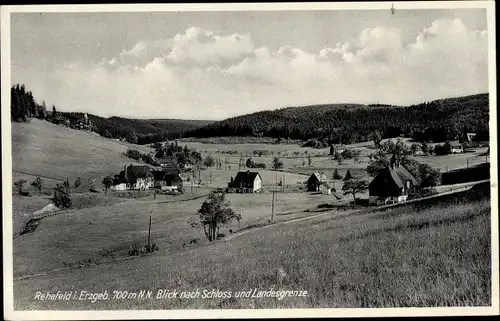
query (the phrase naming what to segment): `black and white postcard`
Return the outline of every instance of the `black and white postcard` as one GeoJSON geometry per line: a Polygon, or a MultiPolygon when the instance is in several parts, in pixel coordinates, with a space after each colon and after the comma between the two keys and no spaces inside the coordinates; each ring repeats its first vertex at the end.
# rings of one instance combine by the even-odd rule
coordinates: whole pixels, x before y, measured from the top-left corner
{"type": "Polygon", "coordinates": [[[253,317],[489,315],[499,313],[495,7],[493,1],[317,3],[56,5],[8,6],[1,7],[3,260],[5,319],[30,320],[253,317]]]}

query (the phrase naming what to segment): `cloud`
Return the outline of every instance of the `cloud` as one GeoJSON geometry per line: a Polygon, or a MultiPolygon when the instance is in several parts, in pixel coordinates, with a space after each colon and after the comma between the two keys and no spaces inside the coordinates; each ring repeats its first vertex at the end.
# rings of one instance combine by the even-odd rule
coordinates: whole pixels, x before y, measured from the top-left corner
{"type": "Polygon", "coordinates": [[[470,30],[460,19],[448,20],[444,19],[435,21],[420,32],[411,43],[403,43],[400,29],[381,26],[361,30],[358,36],[346,42],[314,52],[284,44],[276,50],[263,46],[255,46],[250,35],[238,33],[219,35],[209,30],[193,27],[173,37],[147,42],[143,41],[114,55],[111,59],[104,59],[97,65],[73,64],[61,67],[50,74],[31,77],[31,81],[45,99],[63,107],[110,116],[220,119],[240,114],[293,105],[342,102],[408,104],[451,96],[463,95],[487,91],[488,78],[487,55],[487,34],[485,30],[470,30]]]}

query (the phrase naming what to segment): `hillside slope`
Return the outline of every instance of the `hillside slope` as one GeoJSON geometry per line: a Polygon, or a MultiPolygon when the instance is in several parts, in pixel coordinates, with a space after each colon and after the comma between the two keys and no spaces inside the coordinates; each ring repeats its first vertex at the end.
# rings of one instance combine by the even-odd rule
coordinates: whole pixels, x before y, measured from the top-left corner
{"type": "MultiPolygon", "coordinates": [[[[324,308],[466,306],[487,306],[491,304],[491,260],[489,183],[477,188],[425,204],[419,204],[358,215],[332,211],[324,216],[294,223],[278,225],[205,245],[181,246],[175,251],[161,250],[150,256],[63,271],[14,281],[15,309],[83,310],[138,309],[241,308],[324,308]],[[183,299],[154,299],[159,289],[189,291],[217,289],[221,291],[249,291],[255,288],[262,291],[275,290],[308,291],[306,297],[266,298],[251,298],[222,297],[183,299]],[[76,300],[62,301],[45,301],[33,300],[32,291],[78,291],[100,292],[118,290],[132,292],[149,289],[153,294],[152,299],[106,300],[91,303],[76,300]]],[[[187,225],[178,214],[171,213],[165,208],[168,218],[162,215],[163,221],[171,221],[170,228],[178,227],[187,231],[187,225]]],[[[119,229],[114,219],[121,211],[107,211],[101,215],[112,228],[119,229]]],[[[165,232],[165,225],[157,226],[158,218],[153,226],[154,241],[171,235],[165,232]]],[[[123,229],[123,238],[133,233],[145,237],[147,227],[145,223],[140,231],[123,229]]],[[[73,225],[75,220],[92,220],[87,215],[73,216],[67,221],[61,219],[61,224],[73,225]]],[[[77,233],[79,238],[85,238],[90,230],[77,233]]],[[[141,218],[141,212],[136,210],[133,215],[141,218]]]]}
{"type": "Polygon", "coordinates": [[[477,132],[479,138],[488,140],[489,100],[488,94],[480,94],[470,96],[444,99],[405,107],[401,106],[371,105],[339,104],[322,105],[299,107],[290,107],[277,110],[259,112],[223,120],[188,132],[185,137],[243,136],[256,136],[279,137],[297,139],[308,139],[313,138],[330,139],[335,142],[352,143],[371,140],[370,136],[375,130],[379,130],[384,138],[391,137],[396,137],[402,134],[418,139],[443,141],[468,131],[477,132]]]}
{"type": "Polygon", "coordinates": [[[122,154],[130,147],[141,149],[141,146],[134,145],[105,138],[90,132],[75,130],[37,119],[33,119],[28,123],[12,123],[12,161],[13,179],[41,176],[46,180],[50,178],[64,180],[68,177],[71,183],[75,181],[77,177],[81,177],[82,183],[86,185],[90,178],[97,178],[118,172],[126,165],[135,162],[122,154]]]}

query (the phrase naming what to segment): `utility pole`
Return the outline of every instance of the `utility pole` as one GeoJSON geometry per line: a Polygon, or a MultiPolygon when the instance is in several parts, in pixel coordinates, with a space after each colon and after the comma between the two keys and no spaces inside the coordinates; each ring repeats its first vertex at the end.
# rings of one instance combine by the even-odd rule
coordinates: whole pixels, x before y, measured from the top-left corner
{"type": "Polygon", "coordinates": [[[274,209],[275,195],[276,191],[272,191],[272,209],[271,218],[271,222],[273,221],[274,213],[274,209]]]}
{"type": "Polygon", "coordinates": [[[150,216],[149,224],[148,237],[148,249],[150,246],[150,240],[151,224],[151,214],[150,216]]]}

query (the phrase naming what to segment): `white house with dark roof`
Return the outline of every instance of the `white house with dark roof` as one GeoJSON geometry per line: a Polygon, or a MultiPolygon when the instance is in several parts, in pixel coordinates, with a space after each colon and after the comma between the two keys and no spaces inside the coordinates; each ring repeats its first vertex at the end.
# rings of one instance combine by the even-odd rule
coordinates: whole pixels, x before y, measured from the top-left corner
{"type": "Polygon", "coordinates": [[[230,193],[254,193],[262,191],[262,178],[258,172],[243,171],[239,171],[234,179],[231,176],[231,180],[228,184],[226,191],[230,193]]]}
{"type": "Polygon", "coordinates": [[[459,153],[463,153],[464,149],[462,144],[458,142],[451,142],[450,145],[451,147],[450,152],[453,154],[459,153]]]}

